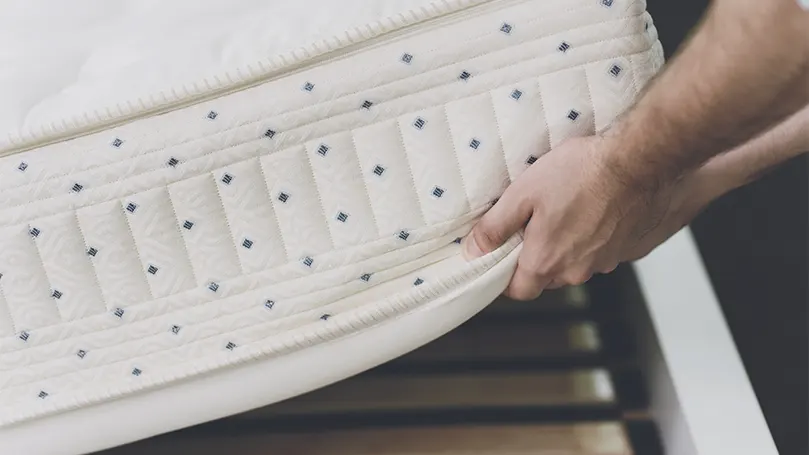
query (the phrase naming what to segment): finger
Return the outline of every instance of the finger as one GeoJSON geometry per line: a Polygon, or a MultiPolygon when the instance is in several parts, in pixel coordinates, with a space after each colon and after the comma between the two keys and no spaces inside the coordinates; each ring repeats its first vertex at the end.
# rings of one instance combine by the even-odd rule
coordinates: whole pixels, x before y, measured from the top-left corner
{"type": "Polygon", "coordinates": [[[463,254],[468,259],[473,259],[491,252],[503,244],[514,234],[526,225],[531,215],[532,209],[530,202],[525,196],[526,191],[521,191],[523,185],[516,182],[508,187],[502,196],[494,206],[486,212],[463,241],[463,254]]]}
{"type": "Polygon", "coordinates": [[[505,292],[508,297],[518,300],[531,300],[537,298],[553,278],[545,270],[542,260],[541,249],[542,241],[539,230],[538,223],[534,221],[527,224],[525,235],[525,239],[515,272],[505,292]]]}

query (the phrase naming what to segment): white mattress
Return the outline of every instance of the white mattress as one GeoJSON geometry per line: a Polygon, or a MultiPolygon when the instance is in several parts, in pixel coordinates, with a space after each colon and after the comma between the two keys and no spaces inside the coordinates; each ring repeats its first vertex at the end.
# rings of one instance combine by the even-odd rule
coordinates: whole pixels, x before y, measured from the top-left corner
{"type": "MultiPolygon", "coordinates": [[[[452,329],[489,303],[505,287],[520,249],[519,235],[491,254],[468,263],[461,258],[458,241],[508,184],[543,154],[568,137],[587,135],[608,127],[662,65],[662,50],[643,0],[445,0],[399,15],[394,12],[414,2],[394,2],[348,15],[314,2],[278,3],[237,13],[199,12],[181,41],[153,30],[177,33],[182,7],[167,15],[132,5],[133,11],[104,9],[115,19],[69,20],[76,34],[55,60],[26,26],[15,25],[33,52],[8,52],[16,62],[5,85],[16,106],[3,120],[8,136],[0,141],[0,445],[22,453],[79,453],[122,443],[261,406],[325,385],[400,355],[452,329]],[[110,31],[141,29],[139,38],[106,39],[110,31]],[[66,432],[59,441],[36,437],[41,433],[66,432]],[[76,77],[77,68],[102,68],[87,77],[76,77]],[[264,16],[274,16],[279,28],[266,31],[264,16]],[[72,78],[59,62],[73,61],[72,78]],[[263,38],[246,38],[255,29],[263,38]]],[[[38,12],[63,18],[70,14],[43,8],[38,12]]],[[[17,17],[13,24],[40,23],[32,17],[17,17]]]]}
{"type": "Polygon", "coordinates": [[[0,0],[0,137],[38,129],[53,122],[90,112],[187,84],[268,58],[342,33],[346,30],[428,5],[433,0],[238,0],[234,1],[190,0],[165,1],[153,0],[81,0],[66,2],[47,0],[0,0]]]}

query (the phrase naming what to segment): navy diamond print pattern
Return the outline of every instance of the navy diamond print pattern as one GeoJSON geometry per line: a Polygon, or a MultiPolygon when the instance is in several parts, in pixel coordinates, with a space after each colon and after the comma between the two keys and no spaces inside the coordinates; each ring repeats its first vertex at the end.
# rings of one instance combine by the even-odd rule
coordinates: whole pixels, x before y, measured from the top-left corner
{"type": "MultiPolygon", "coordinates": [[[[352,132],[307,138],[306,145],[284,144],[284,150],[263,150],[250,167],[265,180],[259,183],[233,166],[205,171],[213,192],[183,199],[172,192],[186,180],[171,181],[159,195],[128,194],[115,202],[120,228],[133,241],[136,269],[154,299],[172,296],[184,291],[200,292],[212,301],[225,297],[234,290],[228,281],[236,275],[209,276],[196,271],[191,252],[205,242],[211,225],[224,223],[230,242],[211,242],[210,251],[230,250],[238,258],[265,255],[266,239],[233,221],[247,209],[235,205],[221,194],[228,190],[260,193],[265,217],[279,232],[281,246],[289,247],[286,237],[305,235],[286,228],[279,220],[278,212],[289,209],[293,216],[314,218],[314,210],[299,210],[301,204],[316,201],[334,250],[382,238],[403,248],[411,248],[423,239],[410,231],[450,220],[470,209],[470,198],[463,170],[476,157],[503,157],[503,166],[526,167],[536,163],[546,147],[593,121],[590,96],[584,68],[561,70],[556,77],[565,79],[570,89],[561,90],[546,80],[515,81],[512,86],[483,93],[477,110],[464,110],[471,118],[487,112],[489,130],[455,118],[456,112],[442,106],[404,114],[390,121],[382,117],[389,101],[375,94],[358,92],[345,109],[358,118],[381,117],[369,125],[363,125],[352,132]],[[387,204],[388,213],[405,210],[392,192],[413,188],[409,197],[417,201],[407,217],[419,220],[418,224],[399,223],[394,229],[381,228],[387,220],[380,207],[387,204]],[[508,130],[520,118],[527,118],[536,126],[538,117],[548,124],[543,141],[506,142],[520,135],[508,130]],[[301,157],[301,168],[279,167],[290,175],[266,175],[282,152],[301,157]],[[177,273],[186,273],[185,284],[157,291],[153,284],[177,273]],[[205,196],[216,203],[203,208],[205,196]],[[171,220],[171,230],[157,220],[171,220]],[[360,233],[370,232],[372,237],[360,237],[360,233]],[[362,136],[364,128],[375,133],[362,136]]],[[[272,253],[283,256],[279,264],[293,263],[299,274],[317,273],[331,264],[319,248],[294,253],[277,248],[272,253]]],[[[100,235],[81,245],[77,252],[94,271],[116,255],[111,235],[100,235]]],[[[166,175],[180,175],[187,167],[199,165],[199,159],[176,150],[176,156],[155,154],[155,167],[161,167],[166,175]]],[[[396,52],[388,62],[405,76],[433,57],[417,49],[396,52]]],[[[109,301],[101,312],[114,327],[124,327],[138,319],[137,308],[109,301]]],[[[485,80],[483,69],[477,67],[448,69],[445,78],[462,91],[485,80]]],[[[600,65],[597,73],[616,87],[632,77],[632,68],[625,58],[600,65]]],[[[63,308],[75,298],[75,291],[62,283],[50,283],[39,291],[52,307],[63,308]]],[[[332,81],[314,76],[313,80],[297,80],[298,96],[312,101],[329,92],[332,81]]],[[[139,139],[120,131],[121,137],[101,138],[105,153],[124,154],[140,148],[139,139]]],[[[77,201],[98,190],[95,180],[80,178],[60,183],[59,191],[68,190],[77,201]]],[[[583,48],[573,37],[550,42],[547,51],[560,60],[568,59],[583,48]]],[[[249,134],[268,148],[287,142],[286,134],[264,125],[249,134]]],[[[179,343],[195,332],[183,319],[160,326],[162,336],[176,335],[179,343]]],[[[194,121],[218,128],[233,114],[206,109],[196,113],[194,121]]],[[[503,42],[514,41],[518,24],[500,21],[487,30],[503,42]]],[[[46,223],[28,226],[29,244],[35,247],[55,235],[46,223]]],[[[27,179],[41,167],[37,160],[10,163],[9,171],[27,179]]],[[[278,312],[286,306],[261,297],[249,304],[253,310],[278,312]]],[[[13,333],[19,343],[36,344],[38,334],[35,327],[13,333]]],[[[354,276],[370,287],[385,280],[370,271],[358,270],[354,276]]],[[[145,362],[128,370],[133,378],[156,371],[145,362]]],[[[73,361],[86,358],[93,345],[68,352],[73,361]]],[[[421,286],[430,276],[409,277],[404,285],[421,286]]],[[[34,396],[44,400],[58,390],[49,387],[34,396]]],[[[233,341],[225,341],[220,347],[232,352],[239,346],[233,341]]],[[[598,0],[603,7],[612,8],[614,0],[598,0]]],[[[325,312],[318,318],[326,322],[334,315],[325,312]]]]}

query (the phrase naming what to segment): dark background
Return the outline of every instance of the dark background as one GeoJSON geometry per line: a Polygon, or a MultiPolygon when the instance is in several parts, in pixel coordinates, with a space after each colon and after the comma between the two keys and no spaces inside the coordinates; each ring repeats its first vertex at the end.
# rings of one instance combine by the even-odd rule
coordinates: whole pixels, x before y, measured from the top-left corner
{"type": "MultiPolygon", "coordinates": [[[[712,281],[773,436],[782,455],[809,454],[809,243],[809,156],[803,155],[787,163],[755,183],[735,191],[718,200],[694,221],[692,227],[712,281]]],[[[668,59],[698,21],[708,4],[708,0],[648,0],[648,10],[653,17],[668,59]]]]}

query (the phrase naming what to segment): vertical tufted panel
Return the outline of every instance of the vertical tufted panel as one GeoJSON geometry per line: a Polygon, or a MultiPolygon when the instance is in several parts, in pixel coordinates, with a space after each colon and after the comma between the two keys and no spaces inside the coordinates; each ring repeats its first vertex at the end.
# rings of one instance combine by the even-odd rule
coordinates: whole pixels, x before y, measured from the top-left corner
{"type": "Polygon", "coordinates": [[[170,185],[168,189],[177,220],[198,286],[240,275],[242,271],[236,251],[236,241],[240,244],[244,242],[235,239],[228,226],[224,213],[223,206],[218,193],[220,187],[234,185],[239,180],[238,184],[246,184],[238,178],[225,171],[220,171],[215,173],[205,174],[170,185]]]}
{"type": "Polygon", "coordinates": [[[120,202],[116,200],[76,210],[76,216],[82,229],[91,261],[109,311],[152,299],[151,290],[147,282],[133,237],[120,202]]]}
{"type": "Polygon", "coordinates": [[[0,229],[0,272],[3,276],[0,281],[5,298],[16,327],[17,331],[25,331],[61,322],[61,316],[51,296],[51,287],[40,258],[38,249],[27,225],[18,225],[0,229]]]}
{"type": "Polygon", "coordinates": [[[261,166],[273,203],[274,210],[277,217],[288,254],[293,261],[316,255],[332,248],[333,244],[324,216],[323,209],[306,152],[303,145],[262,157],[261,166]]]}
{"type": "Polygon", "coordinates": [[[540,76],[539,85],[549,129],[551,146],[556,147],[565,140],[570,138],[591,135],[595,133],[594,115],[587,76],[583,68],[574,68],[540,76]]]}
{"type": "Polygon", "coordinates": [[[495,89],[491,92],[491,101],[500,130],[504,153],[510,178],[514,179],[539,157],[550,150],[549,130],[546,120],[542,97],[536,79],[528,79],[508,86],[495,89]]]}
{"type": "Polygon", "coordinates": [[[434,224],[454,218],[469,210],[464,183],[459,171],[457,158],[453,150],[454,145],[450,136],[445,112],[442,106],[399,117],[398,121],[408,160],[414,177],[416,192],[428,224],[434,224]]]}
{"type": "Polygon", "coordinates": [[[98,283],[92,263],[92,256],[87,254],[88,250],[74,213],[64,213],[36,220],[35,225],[41,232],[35,239],[45,271],[50,283],[54,302],[64,320],[74,320],[104,312],[106,308],[98,283]]]}
{"type": "MultiPolygon", "coordinates": [[[[11,315],[10,310],[4,296],[2,289],[2,285],[0,283],[0,337],[11,336],[15,333],[14,322],[11,315]]],[[[2,279],[0,276],[0,280],[2,279]]]]}
{"type": "Polygon", "coordinates": [[[322,201],[324,214],[335,246],[339,248],[368,242],[378,238],[379,234],[359,165],[351,132],[345,132],[324,137],[320,140],[308,142],[306,146],[306,153],[313,171],[318,192],[322,201]]]}
{"type": "Polygon", "coordinates": [[[153,295],[157,298],[171,295],[194,287],[203,283],[196,281],[169,194],[166,188],[158,188],[136,194],[122,201],[121,206],[125,212],[144,270],[153,295]]]}
{"type": "Polygon", "coordinates": [[[585,69],[590,86],[596,131],[601,131],[609,127],[616,117],[630,107],[637,95],[637,90],[634,80],[634,70],[628,58],[617,58],[606,61],[593,63],[586,65],[585,69]]]}
{"type": "Polygon", "coordinates": [[[387,121],[359,128],[353,132],[356,152],[362,169],[362,175],[369,192],[371,206],[381,235],[390,235],[403,230],[410,230],[424,226],[425,221],[414,184],[414,180],[396,121],[387,121]]]}
{"type": "Polygon", "coordinates": [[[493,110],[489,93],[484,93],[473,97],[466,98],[448,103],[445,108],[460,172],[464,182],[471,182],[465,187],[471,208],[483,207],[499,196],[510,182],[497,119],[493,110]],[[488,182],[482,186],[477,182],[488,182]]]}
{"type": "Polygon", "coordinates": [[[233,235],[242,268],[247,273],[254,273],[284,263],[289,259],[279,228],[265,180],[262,174],[259,158],[254,158],[234,165],[225,167],[222,173],[238,176],[239,184],[219,185],[219,191],[227,220],[233,235]]]}

